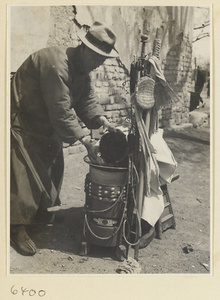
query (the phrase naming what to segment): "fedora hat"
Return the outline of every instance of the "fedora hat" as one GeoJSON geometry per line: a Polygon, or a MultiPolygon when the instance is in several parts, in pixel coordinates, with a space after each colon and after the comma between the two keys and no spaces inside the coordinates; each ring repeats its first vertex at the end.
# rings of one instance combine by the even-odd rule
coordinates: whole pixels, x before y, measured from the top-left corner
{"type": "Polygon", "coordinates": [[[101,22],[97,21],[89,28],[90,29],[86,32],[83,30],[78,30],[77,34],[81,41],[88,47],[97,53],[103,56],[108,57],[117,57],[119,56],[117,51],[114,47],[116,41],[116,37],[111,28],[107,25],[101,22]]]}

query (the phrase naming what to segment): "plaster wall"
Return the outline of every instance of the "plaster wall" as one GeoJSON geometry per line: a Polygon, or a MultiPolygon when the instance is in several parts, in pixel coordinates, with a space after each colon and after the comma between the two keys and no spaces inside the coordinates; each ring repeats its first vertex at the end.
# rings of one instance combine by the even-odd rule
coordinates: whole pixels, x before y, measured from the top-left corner
{"type": "Polygon", "coordinates": [[[15,72],[25,59],[32,53],[46,46],[49,34],[50,28],[50,7],[46,6],[11,6],[9,9],[9,30],[10,38],[9,36],[10,44],[10,71],[15,72]]]}

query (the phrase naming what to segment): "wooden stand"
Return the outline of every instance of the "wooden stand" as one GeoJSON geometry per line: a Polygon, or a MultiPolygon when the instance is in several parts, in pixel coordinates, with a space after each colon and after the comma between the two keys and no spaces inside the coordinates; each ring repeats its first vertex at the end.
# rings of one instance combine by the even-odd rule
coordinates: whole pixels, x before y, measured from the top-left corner
{"type": "MultiPolygon", "coordinates": [[[[168,229],[168,228],[172,228],[174,229],[176,228],[176,224],[172,206],[167,185],[165,184],[166,185],[162,185],[161,188],[163,192],[164,204],[164,210],[160,218],[156,224],[155,226],[156,232],[156,238],[161,239],[162,239],[162,232],[168,229]]],[[[179,175],[178,175],[172,179],[172,183],[175,179],[176,181],[179,177],[179,175]]]]}

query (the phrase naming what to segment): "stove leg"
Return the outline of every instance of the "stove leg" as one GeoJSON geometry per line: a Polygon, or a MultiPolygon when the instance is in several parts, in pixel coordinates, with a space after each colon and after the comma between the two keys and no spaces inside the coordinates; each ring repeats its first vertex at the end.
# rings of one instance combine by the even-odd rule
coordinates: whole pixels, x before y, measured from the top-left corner
{"type": "Polygon", "coordinates": [[[83,240],[80,245],[79,254],[81,256],[85,256],[90,252],[91,248],[91,244],[85,240],[83,240]]]}
{"type": "Polygon", "coordinates": [[[126,256],[127,250],[125,245],[118,245],[120,246],[116,246],[115,254],[117,259],[120,261],[124,261],[126,258],[126,256]]]}

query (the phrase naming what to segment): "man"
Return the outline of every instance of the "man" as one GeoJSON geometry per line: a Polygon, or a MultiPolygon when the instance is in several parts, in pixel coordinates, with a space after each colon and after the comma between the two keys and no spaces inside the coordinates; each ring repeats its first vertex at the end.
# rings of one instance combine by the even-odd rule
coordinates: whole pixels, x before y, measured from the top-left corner
{"type": "Polygon", "coordinates": [[[198,66],[197,71],[197,75],[195,85],[195,93],[197,93],[199,99],[199,103],[200,102],[202,103],[202,107],[204,107],[206,104],[203,100],[201,96],[201,92],[203,91],[204,85],[206,81],[206,72],[203,70],[198,66]]]}
{"type": "Polygon", "coordinates": [[[90,28],[87,33],[83,31],[78,34],[83,43],[75,48],[62,49],[58,47],[45,48],[30,55],[13,76],[11,84],[11,202],[10,206],[11,214],[10,218],[11,224],[11,243],[18,252],[24,255],[34,255],[36,251],[36,246],[26,232],[26,226],[44,220],[48,218],[47,208],[56,205],[60,204],[59,194],[62,182],[64,164],[63,159],[62,142],[73,143],[78,139],[85,146],[92,162],[96,163],[98,159],[93,146],[90,142],[90,138],[85,135],[78,121],[77,115],[84,122],[89,129],[94,129],[103,126],[110,131],[115,131],[115,127],[108,122],[101,106],[96,103],[90,84],[89,73],[103,63],[106,58],[118,57],[118,54],[114,47],[116,38],[111,29],[106,25],[100,22],[95,22],[90,28]]]}

